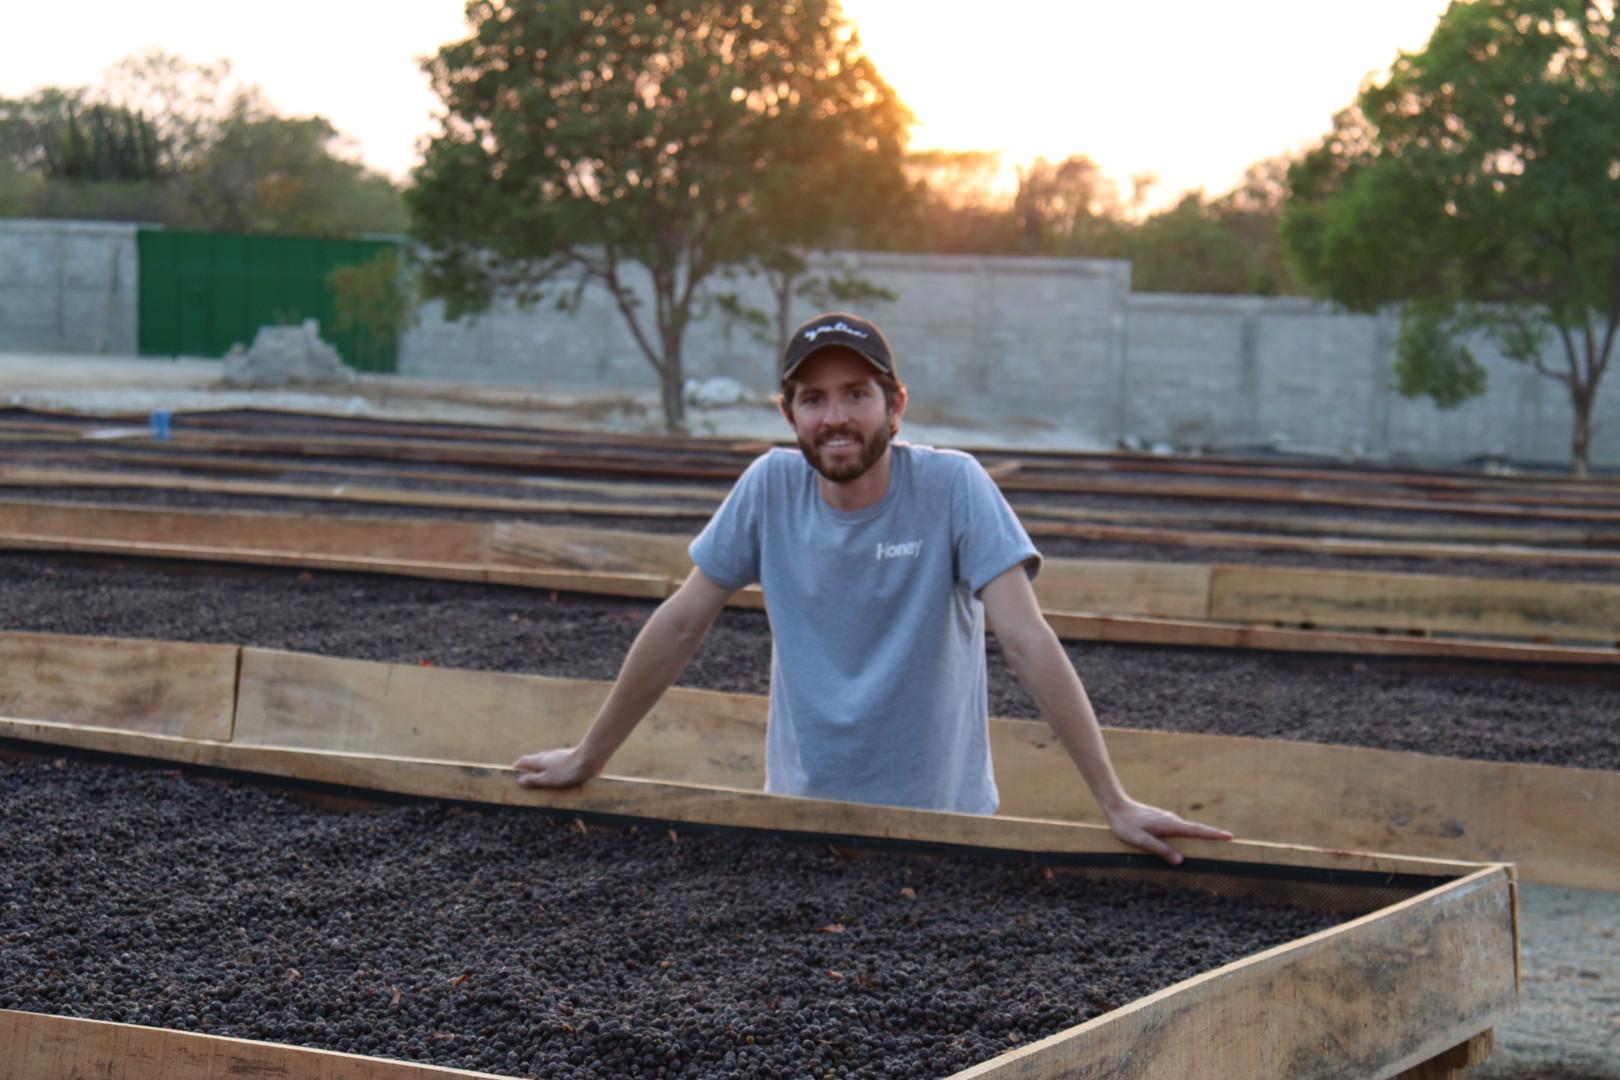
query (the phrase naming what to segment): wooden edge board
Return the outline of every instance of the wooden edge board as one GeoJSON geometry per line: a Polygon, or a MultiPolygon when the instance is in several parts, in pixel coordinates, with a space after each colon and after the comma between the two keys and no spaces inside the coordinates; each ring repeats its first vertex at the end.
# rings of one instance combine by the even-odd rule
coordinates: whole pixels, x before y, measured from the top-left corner
{"type": "Polygon", "coordinates": [[[1255,551],[1281,551],[1347,557],[1375,557],[1458,560],[1602,567],[1620,567],[1620,551],[1544,548],[1516,545],[1483,545],[1327,537],[1278,536],[1260,533],[1178,530],[1102,524],[1060,524],[1037,522],[1024,522],[1029,535],[1109,542],[1125,542],[1170,546],[1222,548],[1255,551]]]}
{"type": "Polygon", "coordinates": [[[1187,647],[1255,649],[1277,651],[1336,653],[1399,657],[1421,657],[1499,661],[1530,664],[1588,665],[1620,665],[1620,648],[1526,644],[1462,638],[1413,637],[1346,631],[1291,629],[1223,620],[1194,620],[1068,611],[1044,611],[1045,618],[1062,639],[1187,647]]]}
{"type": "Polygon", "coordinates": [[[462,564],[349,556],[313,555],[241,548],[216,548],[190,545],[87,540],[0,533],[0,550],[53,551],[307,568],[334,571],[362,572],[474,582],[651,599],[665,599],[675,587],[667,576],[619,573],[612,574],[540,569],[486,564],[462,564]]]}
{"type": "Polygon", "coordinates": [[[1489,867],[1462,880],[1320,932],[1234,962],[1126,1004],[1092,1020],[956,1074],[953,1080],[1054,1080],[1059,1077],[1128,1077],[1132,1078],[1275,1077],[1296,1080],[1381,1080],[1431,1060],[1486,1030],[1517,1008],[1516,970],[1518,943],[1511,874],[1506,867],[1489,867]]]}
{"type": "MultiPolygon", "coordinates": [[[[1296,515],[1270,517],[1218,511],[1197,516],[1196,520],[1219,531],[1356,536],[1458,543],[1466,545],[1507,544],[1557,544],[1620,548],[1620,530],[1596,531],[1579,527],[1430,524],[1359,519],[1345,516],[1327,517],[1296,515]]],[[[1021,518],[1049,518],[1086,524],[1107,523],[1155,528],[1184,528],[1190,519],[1185,511],[1128,510],[1055,504],[1021,498],[1011,504],[1021,518]]]]}
{"type": "MultiPolygon", "coordinates": [[[[1038,819],[973,815],[783,796],[730,788],[604,774],[573,790],[535,789],[519,786],[515,769],[488,764],[228,743],[78,724],[0,717],[1,738],[405,795],[505,806],[538,807],[560,812],[732,828],[974,848],[1034,855],[1140,855],[1117,840],[1105,826],[1038,819]]],[[[1257,840],[1207,841],[1188,839],[1181,842],[1191,865],[1214,868],[1234,864],[1449,878],[1462,877],[1493,864],[1314,847],[1257,840]]]]}
{"type": "Polygon", "coordinates": [[[492,1074],[253,1040],[120,1023],[0,1009],[0,1076],[25,1080],[215,1080],[227,1077],[279,1077],[300,1080],[452,1080],[456,1078],[495,1079],[492,1074]]]}

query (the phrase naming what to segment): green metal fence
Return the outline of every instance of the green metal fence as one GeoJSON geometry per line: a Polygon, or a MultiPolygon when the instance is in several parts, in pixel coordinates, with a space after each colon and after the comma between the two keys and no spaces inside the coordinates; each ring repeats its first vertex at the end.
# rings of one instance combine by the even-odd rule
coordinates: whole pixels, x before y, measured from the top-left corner
{"type": "Polygon", "coordinates": [[[146,356],[219,357],[236,344],[250,345],[260,326],[318,320],[321,337],[335,346],[349,366],[366,371],[392,372],[396,365],[395,341],[379,341],[360,329],[338,332],[335,294],[327,276],[335,269],[367,262],[396,247],[390,242],[287,236],[258,236],[143,229],[137,235],[139,270],[139,352],[146,356]]]}

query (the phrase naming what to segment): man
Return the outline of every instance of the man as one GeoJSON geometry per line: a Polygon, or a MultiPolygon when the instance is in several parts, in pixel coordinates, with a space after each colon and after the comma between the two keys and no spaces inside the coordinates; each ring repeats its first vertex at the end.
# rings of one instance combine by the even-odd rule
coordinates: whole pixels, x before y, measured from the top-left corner
{"type": "Polygon", "coordinates": [[[798,450],[774,449],[753,462],[689,550],[696,569],[650,618],[631,647],[608,698],[578,746],[528,755],[515,762],[524,786],[574,786],[596,774],[691,659],[733,591],[761,582],[773,638],[766,790],[787,794],[975,813],[993,813],[999,803],[990,762],[984,629],[987,615],[1007,658],[1078,768],[1118,838],[1176,864],[1182,857],[1164,838],[1180,836],[1230,840],[1230,834],[1130,799],[1115,773],[1083,685],[1039,609],[1031,584],[1042,558],[987,473],[969,455],[894,442],[907,402],[888,341],[874,323],[837,311],[811,320],[796,330],[782,358],[780,407],[797,438],[798,450]]]}

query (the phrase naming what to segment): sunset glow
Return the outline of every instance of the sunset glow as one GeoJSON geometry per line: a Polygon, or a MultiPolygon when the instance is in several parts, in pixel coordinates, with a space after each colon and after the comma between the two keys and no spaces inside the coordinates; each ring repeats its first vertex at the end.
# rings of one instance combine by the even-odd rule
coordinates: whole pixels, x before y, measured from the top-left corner
{"type": "MultiPolygon", "coordinates": [[[[998,151],[1008,170],[1037,156],[1088,155],[1124,187],[1134,174],[1158,174],[1157,204],[1195,186],[1216,194],[1232,187],[1252,162],[1306,146],[1327,131],[1333,112],[1351,102],[1361,78],[1424,44],[1447,0],[1367,0],[1355,6],[1283,0],[1179,0],[1129,5],[1091,0],[1006,0],[993,4],[947,0],[843,0],[878,68],[918,117],[912,147],[998,151]]],[[[243,82],[259,84],[276,107],[288,114],[324,113],[348,136],[369,164],[402,179],[416,161],[416,142],[429,132],[436,103],[415,59],[464,34],[461,0],[398,0],[388,5],[282,0],[273,19],[199,0],[157,0],[138,6],[115,0],[84,0],[75,7],[71,34],[48,5],[21,5],[8,13],[0,50],[0,95],[23,95],[40,86],[97,83],[105,67],[130,54],[157,45],[197,63],[229,57],[243,82]]]]}

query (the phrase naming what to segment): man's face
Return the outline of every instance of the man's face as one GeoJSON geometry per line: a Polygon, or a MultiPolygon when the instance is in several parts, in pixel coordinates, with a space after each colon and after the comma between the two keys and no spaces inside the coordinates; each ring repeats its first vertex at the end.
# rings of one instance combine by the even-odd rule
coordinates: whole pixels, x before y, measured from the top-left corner
{"type": "Polygon", "coordinates": [[[896,431],[904,402],[903,393],[891,412],[869,361],[848,350],[830,347],[803,362],[794,374],[795,387],[790,420],[800,447],[810,464],[826,479],[837,484],[861,478],[882,456],[896,431]]]}

